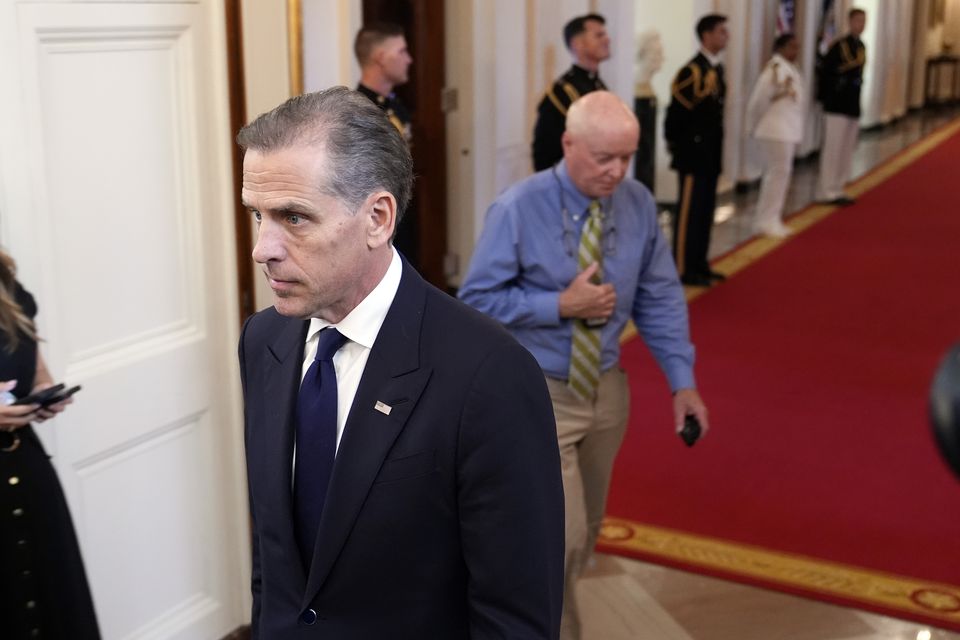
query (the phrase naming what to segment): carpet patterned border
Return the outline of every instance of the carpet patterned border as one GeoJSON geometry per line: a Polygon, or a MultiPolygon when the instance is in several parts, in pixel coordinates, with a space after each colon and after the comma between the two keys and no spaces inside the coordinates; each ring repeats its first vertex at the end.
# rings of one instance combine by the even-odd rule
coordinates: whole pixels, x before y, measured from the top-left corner
{"type": "MultiPolygon", "coordinates": [[[[605,518],[598,543],[601,548],[620,551],[627,555],[758,584],[776,585],[783,589],[797,593],[818,593],[836,600],[852,602],[886,613],[895,611],[929,620],[940,620],[956,628],[960,623],[960,586],[935,583],[797,555],[657,527],[621,519],[605,518]]],[[[714,261],[715,268],[731,277],[838,210],[838,206],[813,204],[790,216],[785,222],[792,232],[789,238],[754,237],[714,261]]],[[[945,125],[901,151],[848,186],[849,194],[857,197],[884,182],[960,131],[960,118],[945,125]]],[[[685,287],[688,304],[710,290],[703,287],[685,287]]],[[[633,338],[638,334],[631,322],[621,335],[621,344],[633,338]]]]}

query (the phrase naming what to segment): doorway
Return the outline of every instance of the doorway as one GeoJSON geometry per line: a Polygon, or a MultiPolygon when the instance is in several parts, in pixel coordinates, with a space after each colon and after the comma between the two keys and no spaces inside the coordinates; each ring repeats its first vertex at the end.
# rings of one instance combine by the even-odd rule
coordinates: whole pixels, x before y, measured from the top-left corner
{"type": "Polygon", "coordinates": [[[407,83],[397,88],[395,92],[411,112],[413,137],[412,151],[416,178],[413,199],[397,234],[397,247],[429,282],[443,289],[447,286],[444,264],[447,244],[446,145],[445,115],[442,106],[445,73],[444,0],[363,0],[363,22],[393,22],[403,27],[413,61],[407,83]]]}

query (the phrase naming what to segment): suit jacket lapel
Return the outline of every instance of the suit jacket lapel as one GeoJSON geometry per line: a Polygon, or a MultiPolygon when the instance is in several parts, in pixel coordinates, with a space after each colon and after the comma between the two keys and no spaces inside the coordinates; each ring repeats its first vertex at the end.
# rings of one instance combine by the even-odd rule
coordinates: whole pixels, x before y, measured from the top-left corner
{"type": "Polygon", "coordinates": [[[420,364],[420,331],[427,285],[405,261],[399,288],[369,356],[342,436],[333,471],[301,608],[306,609],[328,575],[353,525],[380,467],[413,410],[430,376],[430,370],[420,364]],[[390,406],[389,416],[374,408],[378,400],[390,406]]]}
{"type": "Polygon", "coordinates": [[[295,408],[302,368],[303,348],[309,321],[285,320],[285,324],[272,343],[268,345],[269,354],[265,354],[267,376],[263,391],[264,421],[261,426],[263,471],[258,478],[265,488],[263,493],[268,503],[260,506],[275,511],[275,517],[268,520],[276,526],[280,547],[285,551],[284,556],[293,559],[288,569],[296,578],[298,586],[305,584],[305,577],[297,546],[293,525],[292,482],[292,466],[295,436],[295,408]]]}

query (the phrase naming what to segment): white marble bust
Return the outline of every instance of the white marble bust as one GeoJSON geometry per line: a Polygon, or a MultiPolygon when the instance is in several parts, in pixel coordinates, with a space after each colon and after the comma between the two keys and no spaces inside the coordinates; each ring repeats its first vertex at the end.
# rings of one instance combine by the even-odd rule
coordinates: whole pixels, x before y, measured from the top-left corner
{"type": "Polygon", "coordinates": [[[641,98],[655,97],[651,84],[652,77],[661,69],[664,59],[664,51],[661,36],[657,30],[649,30],[638,35],[638,48],[636,56],[635,73],[635,96],[641,98]]]}

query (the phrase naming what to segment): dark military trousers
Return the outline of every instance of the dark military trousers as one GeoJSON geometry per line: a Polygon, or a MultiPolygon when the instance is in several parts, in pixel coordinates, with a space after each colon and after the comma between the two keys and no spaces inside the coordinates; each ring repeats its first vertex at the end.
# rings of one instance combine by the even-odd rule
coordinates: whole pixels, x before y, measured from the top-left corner
{"type": "Polygon", "coordinates": [[[678,173],[679,185],[677,209],[673,219],[673,250],[678,272],[682,276],[709,273],[709,264],[707,258],[714,219],[718,173],[678,173]]]}

